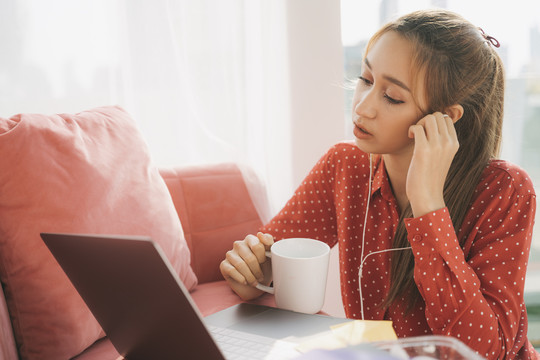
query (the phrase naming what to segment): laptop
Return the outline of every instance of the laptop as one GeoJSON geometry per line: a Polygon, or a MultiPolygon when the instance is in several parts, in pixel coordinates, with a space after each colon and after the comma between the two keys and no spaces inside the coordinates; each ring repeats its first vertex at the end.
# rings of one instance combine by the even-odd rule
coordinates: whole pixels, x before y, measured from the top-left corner
{"type": "Polygon", "coordinates": [[[328,330],[330,326],[348,320],[324,316],[301,314],[279,309],[249,304],[241,304],[222,311],[203,319],[186,289],[158,244],[146,237],[42,233],[41,237],[97,320],[118,352],[127,360],[148,359],[178,359],[182,358],[219,359],[249,358],[254,359],[284,359],[297,357],[301,354],[296,350],[297,343],[280,339],[288,337],[304,337],[328,330]],[[240,350],[240,356],[236,357],[235,350],[240,350]],[[246,342],[256,342],[252,346],[246,342]]]}

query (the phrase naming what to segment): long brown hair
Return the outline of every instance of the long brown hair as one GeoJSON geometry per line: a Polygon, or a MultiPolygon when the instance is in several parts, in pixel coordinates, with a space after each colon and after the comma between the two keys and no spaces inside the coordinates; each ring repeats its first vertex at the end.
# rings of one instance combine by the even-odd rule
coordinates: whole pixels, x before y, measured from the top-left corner
{"type": "MultiPolygon", "coordinates": [[[[504,94],[504,72],[501,60],[479,28],[453,12],[442,10],[424,10],[411,13],[385,25],[370,40],[366,48],[366,56],[375,42],[384,34],[390,31],[396,32],[413,44],[412,75],[413,80],[423,78],[415,75],[423,73],[425,81],[424,85],[428,106],[425,114],[437,111],[443,111],[451,105],[460,104],[464,110],[463,116],[455,125],[460,147],[451,165],[444,187],[444,198],[457,234],[470,205],[475,189],[485,168],[490,160],[498,156],[501,140],[504,94]]],[[[420,296],[413,277],[414,265],[414,257],[411,251],[394,251],[391,260],[391,282],[390,291],[381,306],[387,307],[402,296],[408,297],[408,312],[415,305],[420,296]]],[[[409,205],[402,213],[393,242],[394,249],[409,246],[403,218],[412,217],[412,211],[409,205]]],[[[459,240],[462,247],[468,234],[461,234],[459,240]]]]}

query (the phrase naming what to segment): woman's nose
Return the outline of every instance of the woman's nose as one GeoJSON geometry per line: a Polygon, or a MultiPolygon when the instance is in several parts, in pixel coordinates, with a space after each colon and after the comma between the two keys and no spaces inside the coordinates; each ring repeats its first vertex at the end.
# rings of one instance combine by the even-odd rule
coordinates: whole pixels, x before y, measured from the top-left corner
{"type": "Polygon", "coordinates": [[[362,94],[356,98],[357,100],[354,107],[354,111],[356,115],[360,117],[371,118],[375,117],[377,112],[376,110],[376,106],[372,91],[367,91],[362,94]]]}

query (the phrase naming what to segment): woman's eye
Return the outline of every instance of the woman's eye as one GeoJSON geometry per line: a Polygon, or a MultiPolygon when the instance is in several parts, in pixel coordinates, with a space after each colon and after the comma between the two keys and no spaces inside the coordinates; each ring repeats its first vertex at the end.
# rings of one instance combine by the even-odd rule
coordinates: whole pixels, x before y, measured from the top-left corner
{"type": "Polygon", "coordinates": [[[372,82],[366,78],[362,76],[359,76],[358,79],[366,85],[372,85],[372,82]]]}
{"type": "MultiPolygon", "coordinates": [[[[395,99],[389,96],[387,95],[389,94],[384,93],[383,96],[388,103],[395,105],[404,103],[404,101],[395,99]]],[[[372,86],[373,84],[373,82],[367,78],[363,76],[359,76],[358,78],[361,83],[365,86],[372,86]]]]}
{"type": "Polygon", "coordinates": [[[404,101],[393,99],[395,98],[392,98],[386,94],[384,94],[385,99],[390,103],[393,104],[400,104],[404,103],[404,101]]]}

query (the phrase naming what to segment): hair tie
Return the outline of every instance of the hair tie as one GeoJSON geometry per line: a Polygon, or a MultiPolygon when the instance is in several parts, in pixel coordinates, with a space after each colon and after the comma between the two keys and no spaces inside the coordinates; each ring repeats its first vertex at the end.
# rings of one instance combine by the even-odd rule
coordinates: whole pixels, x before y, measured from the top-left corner
{"type": "Polygon", "coordinates": [[[480,31],[485,40],[495,47],[499,49],[500,45],[499,41],[495,38],[486,34],[482,28],[478,28],[480,31]]]}

